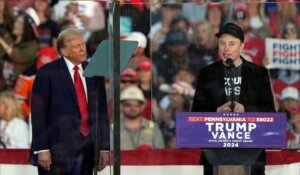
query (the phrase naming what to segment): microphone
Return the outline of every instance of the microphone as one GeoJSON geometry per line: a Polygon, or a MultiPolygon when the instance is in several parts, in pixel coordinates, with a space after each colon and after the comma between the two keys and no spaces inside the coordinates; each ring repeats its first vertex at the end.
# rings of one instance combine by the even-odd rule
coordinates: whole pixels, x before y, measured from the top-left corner
{"type": "Polygon", "coordinates": [[[234,75],[235,71],[235,66],[232,59],[230,58],[229,57],[226,61],[226,63],[228,67],[228,71],[230,75],[234,75]]]}

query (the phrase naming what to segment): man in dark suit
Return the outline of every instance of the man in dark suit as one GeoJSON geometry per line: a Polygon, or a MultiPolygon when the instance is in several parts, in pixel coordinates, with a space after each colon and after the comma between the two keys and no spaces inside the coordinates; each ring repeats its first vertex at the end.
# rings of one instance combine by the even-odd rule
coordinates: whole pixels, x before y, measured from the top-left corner
{"type": "MultiPolygon", "coordinates": [[[[235,24],[231,23],[226,23],[216,35],[219,39],[219,55],[221,60],[200,70],[193,103],[192,111],[207,112],[228,112],[232,111],[237,112],[275,112],[273,97],[270,84],[268,70],[245,60],[240,54],[244,46],[244,35],[241,28],[235,24]],[[232,60],[234,65],[234,76],[230,75],[231,69],[227,63],[228,58],[232,60]],[[232,97],[234,102],[231,106],[231,101],[232,97]]],[[[259,175],[264,175],[265,153],[263,150],[262,153],[259,157],[256,163],[252,168],[252,174],[259,175]]],[[[212,167],[208,165],[207,159],[203,155],[201,161],[204,165],[204,175],[212,175],[212,167]]]]}
{"type": "Polygon", "coordinates": [[[93,171],[95,156],[99,156],[100,162],[98,168],[103,169],[109,162],[109,123],[107,109],[106,95],[103,76],[100,81],[99,96],[99,106],[96,107],[96,89],[94,79],[82,77],[83,71],[86,65],[87,52],[85,42],[83,36],[83,32],[77,29],[66,29],[59,34],[57,42],[57,51],[63,56],[59,59],[40,68],[35,79],[32,92],[32,120],[33,136],[31,150],[31,162],[38,167],[38,171],[40,175],[62,175],[91,175],[93,171]],[[98,129],[99,137],[96,139],[96,129],[98,129]],[[96,149],[96,140],[100,143],[96,149]],[[98,118],[98,126],[96,126],[96,117],[98,118]],[[96,114],[96,108],[98,108],[98,117],[96,114]],[[95,155],[95,148],[97,151],[97,155],[95,155]]]}

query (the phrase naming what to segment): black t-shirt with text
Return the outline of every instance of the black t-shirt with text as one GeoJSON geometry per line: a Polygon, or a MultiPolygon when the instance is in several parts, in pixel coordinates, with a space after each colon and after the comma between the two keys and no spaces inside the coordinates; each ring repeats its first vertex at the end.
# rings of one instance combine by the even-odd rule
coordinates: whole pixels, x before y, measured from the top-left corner
{"type": "Polygon", "coordinates": [[[240,92],[241,88],[242,79],[241,75],[242,67],[242,63],[240,66],[236,67],[232,77],[232,79],[231,79],[228,67],[224,66],[225,75],[224,79],[225,91],[227,102],[231,101],[231,93],[234,92],[233,97],[234,101],[238,101],[239,99],[240,92]]]}

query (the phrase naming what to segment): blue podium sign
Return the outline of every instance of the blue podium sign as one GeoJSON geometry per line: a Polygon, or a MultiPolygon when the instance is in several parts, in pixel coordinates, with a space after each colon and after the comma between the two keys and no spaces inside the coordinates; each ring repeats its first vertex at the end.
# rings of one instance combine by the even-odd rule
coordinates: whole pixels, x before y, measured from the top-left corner
{"type": "Polygon", "coordinates": [[[211,113],[203,112],[199,113],[191,112],[180,112],[176,114],[176,144],[178,148],[286,148],[286,113],[211,113]]]}

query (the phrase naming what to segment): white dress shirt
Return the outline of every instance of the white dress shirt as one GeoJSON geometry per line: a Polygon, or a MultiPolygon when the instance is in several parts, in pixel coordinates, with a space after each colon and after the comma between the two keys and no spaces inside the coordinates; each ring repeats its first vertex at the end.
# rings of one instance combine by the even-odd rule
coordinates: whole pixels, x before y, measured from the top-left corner
{"type": "MultiPolygon", "coordinates": [[[[74,68],[75,65],[68,60],[67,58],[63,57],[63,58],[65,61],[68,68],[70,74],[72,78],[74,84],[74,72],[75,72],[73,68],[74,68]]],[[[84,88],[86,96],[87,99],[87,89],[85,77],[83,77],[83,69],[82,64],[78,64],[80,65],[77,65],[79,69],[78,72],[79,70],[79,74],[81,79],[83,83],[84,88]]],[[[88,102],[88,99],[87,100],[88,102]]]]}

